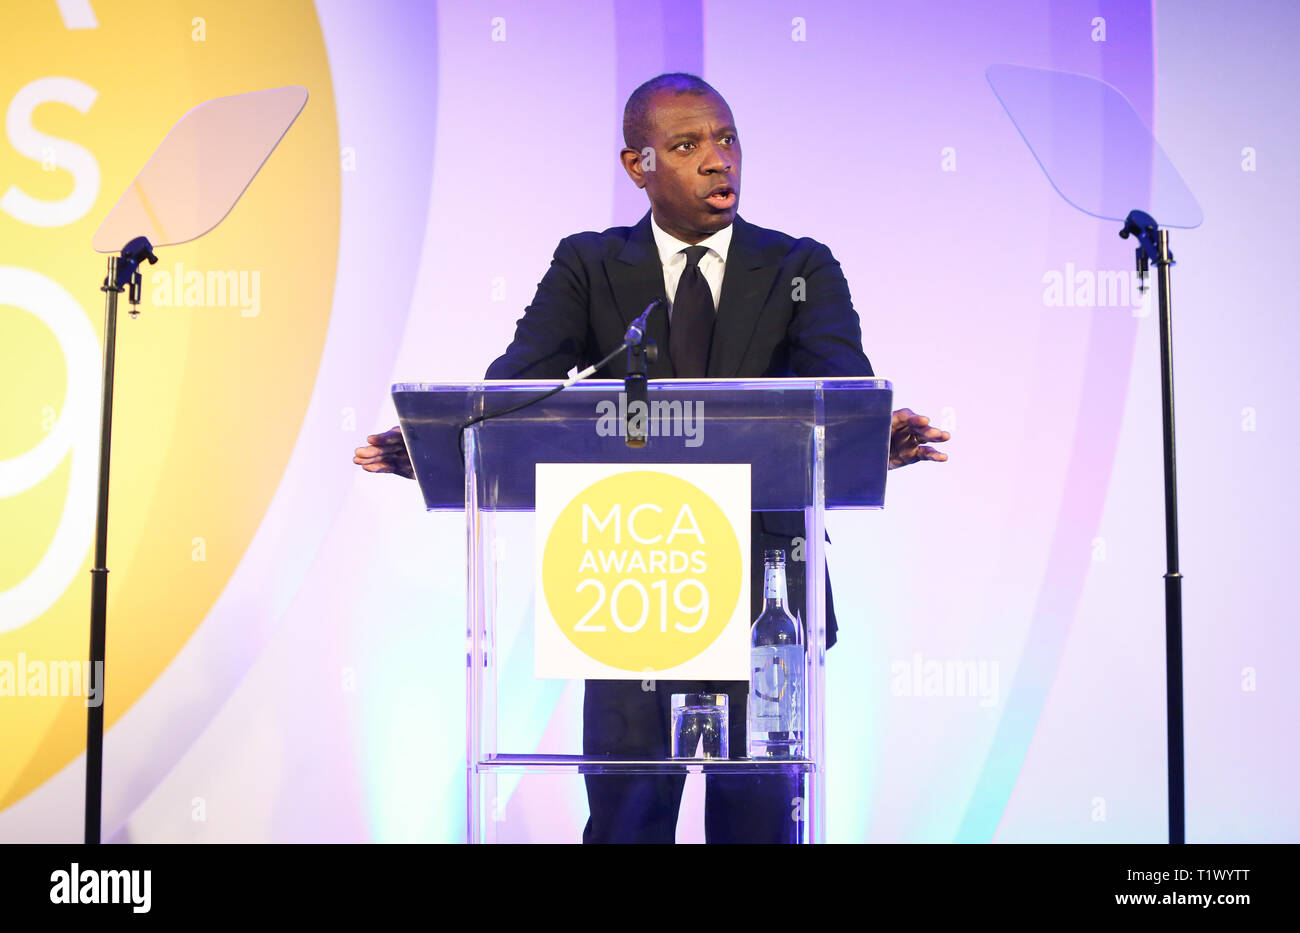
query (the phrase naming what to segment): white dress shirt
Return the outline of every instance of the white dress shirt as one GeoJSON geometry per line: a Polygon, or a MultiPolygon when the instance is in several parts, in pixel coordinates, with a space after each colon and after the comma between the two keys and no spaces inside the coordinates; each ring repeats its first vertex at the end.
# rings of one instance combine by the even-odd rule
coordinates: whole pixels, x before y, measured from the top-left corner
{"type": "MultiPolygon", "coordinates": [[[[684,242],[661,229],[652,215],[652,233],[661,259],[670,320],[676,291],[682,273],[686,265],[686,255],[681,251],[692,245],[684,242]]],[[[694,245],[707,247],[708,251],[700,259],[699,268],[711,290],[715,312],[719,305],[726,260],[733,229],[733,224],[728,226],[694,245]]]]}

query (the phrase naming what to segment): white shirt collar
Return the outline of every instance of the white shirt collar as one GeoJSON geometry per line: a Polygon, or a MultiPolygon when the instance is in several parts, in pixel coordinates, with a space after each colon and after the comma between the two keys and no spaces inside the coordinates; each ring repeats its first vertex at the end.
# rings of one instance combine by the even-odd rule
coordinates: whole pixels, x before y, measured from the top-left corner
{"type": "MultiPolygon", "coordinates": [[[[691,245],[680,240],[663,230],[652,215],[651,220],[652,232],[662,264],[666,266],[677,254],[691,245]]],[[[706,238],[695,245],[704,246],[713,252],[725,263],[734,227],[734,223],[706,238]]]]}

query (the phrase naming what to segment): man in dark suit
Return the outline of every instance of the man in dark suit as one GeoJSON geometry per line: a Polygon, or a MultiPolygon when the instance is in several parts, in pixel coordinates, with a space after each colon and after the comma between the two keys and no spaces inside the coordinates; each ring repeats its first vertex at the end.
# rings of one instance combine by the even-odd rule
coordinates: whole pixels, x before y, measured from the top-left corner
{"type": "MultiPolygon", "coordinates": [[[[622,165],[633,183],[647,192],[652,209],[635,225],[563,238],[505,353],[488,367],[487,379],[558,379],[596,362],[620,345],[628,326],[654,298],[664,299],[667,311],[651,314],[647,334],[662,350],[648,366],[648,378],[701,377],[872,376],[862,345],[860,325],[840,266],[823,244],[752,225],[739,217],[741,148],[731,111],[720,94],[696,76],[669,73],[650,80],[634,91],[625,108],[622,165]]],[[[669,753],[668,698],[672,692],[725,691],[729,696],[733,757],[745,757],[747,683],[660,683],[646,691],[639,681],[588,681],[584,705],[584,754],[622,758],[667,758],[669,753]]],[[[590,814],[584,841],[673,842],[683,776],[588,775],[590,814]]],[[[794,780],[771,775],[751,778],[710,776],[706,793],[706,836],[717,842],[784,842],[795,836],[790,814],[794,780]]],[[[893,414],[890,468],[922,460],[947,460],[929,444],[949,439],[926,418],[904,409],[893,414]]],[[[369,437],[353,458],[368,471],[411,473],[399,430],[369,437]]],[[[753,553],[777,547],[787,551],[803,533],[802,515],[762,512],[753,517],[753,553]]],[[[805,584],[800,563],[788,563],[791,606],[802,605],[805,584]]],[[[627,372],[621,353],[596,376],[617,379],[627,372]]],[[[835,641],[836,625],[828,586],[827,647],[835,641]]],[[[750,594],[755,615],[762,603],[757,573],[750,594]]]]}

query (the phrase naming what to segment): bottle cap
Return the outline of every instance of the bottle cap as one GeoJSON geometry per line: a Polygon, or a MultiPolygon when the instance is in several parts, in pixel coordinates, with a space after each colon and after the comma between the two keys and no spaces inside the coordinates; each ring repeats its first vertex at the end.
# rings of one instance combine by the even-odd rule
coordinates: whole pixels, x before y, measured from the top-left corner
{"type": "Polygon", "coordinates": [[[704,693],[673,693],[671,697],[672,708],[695,707],[718,707],[726,709],[728,705],[728,694],[704,693]]]}

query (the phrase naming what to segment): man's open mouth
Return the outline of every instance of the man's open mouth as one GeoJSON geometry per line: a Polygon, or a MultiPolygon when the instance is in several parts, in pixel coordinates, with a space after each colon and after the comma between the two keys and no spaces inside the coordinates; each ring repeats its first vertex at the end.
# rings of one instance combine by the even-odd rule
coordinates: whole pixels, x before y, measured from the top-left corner
{"type": "Polygon", "coordinates": [[[721,208],[727,208],[733,206],[735,202],[735,191],[730,187],[721,187],[711,192],[705,200],[713,206],[721,208]]]}

